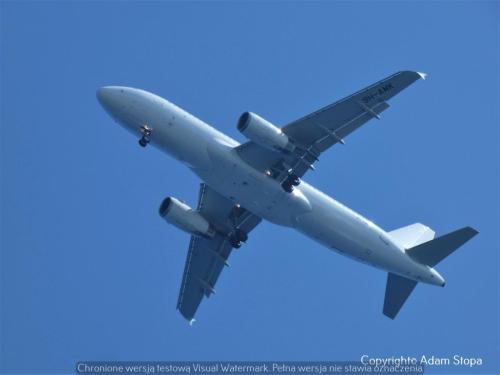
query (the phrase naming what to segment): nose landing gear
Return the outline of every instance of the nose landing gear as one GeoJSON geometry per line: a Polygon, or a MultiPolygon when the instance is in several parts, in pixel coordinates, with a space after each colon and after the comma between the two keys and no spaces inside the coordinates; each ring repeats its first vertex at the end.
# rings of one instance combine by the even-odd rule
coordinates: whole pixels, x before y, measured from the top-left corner
{"type": "Polygon", "coordinates": [[[150,142],[150,138],[149,138],[151,134],[153,129],[147,125],[143,125],[140,129],[142,136],[138,142],[141,147],[146,147],[149,142],[150,142]]]}

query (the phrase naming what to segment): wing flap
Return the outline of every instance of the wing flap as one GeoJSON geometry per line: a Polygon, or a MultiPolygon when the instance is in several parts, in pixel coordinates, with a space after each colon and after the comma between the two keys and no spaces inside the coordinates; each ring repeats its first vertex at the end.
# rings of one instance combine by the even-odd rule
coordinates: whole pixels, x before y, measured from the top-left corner
{"type": "Polygon", "coordinates": [[[316,146],[320,152],[323,152],[329,148],[336,143],[342,141],[348,135],[353,132],[364,124],[376,115],[378,116],[380,114],[384,111],[389,108],[389,104],[385,102],[382,102],[370,108],[373,113],[370,113],[366,111],[362,112],[357,116],[338,127],[335,131],[328,131],[328,129],[325,129],[323,137],[318,139],[316,142],[316,146]]]}

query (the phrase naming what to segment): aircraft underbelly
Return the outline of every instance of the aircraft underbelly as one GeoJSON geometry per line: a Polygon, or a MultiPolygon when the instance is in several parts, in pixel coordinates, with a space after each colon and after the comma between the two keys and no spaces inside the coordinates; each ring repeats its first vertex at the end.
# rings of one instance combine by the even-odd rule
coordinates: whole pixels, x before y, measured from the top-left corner
{"type": "Polygon", "coordinates": [[[310,204],[304,195],[298,190],[291,194],[284,192],[279,183],[244,163],[230,147],[224,148],[219,145],[215,147],[208,146],[207,153],[210,160],[211,168],[207,171],[195,171],[204,181],[221,194],[239,204],[253,213],[267,220],[280,225],[294,227],[296,217],[311,210],[310,204]]]}
{"type": "Polygon", "coordinates": [[[207,152],[211,166],[210,170],[197,172],[203,180],[218,192],[259,216],[274,223],[295,228],[309,237],[328,247],[354,259],[387,269],[398,268],[397,259],[399,255],[405,255],[390,240],[384,231],[351,210],[315,189],[305,182],[301,183],[291,194],[284,192],[279,183],[245,164],[232,152],[230,147],[213,147],[209,146],[207,152]]]}
{"type": "Polygon", "coordinates": [[[309,237],[335,251],[361,262],[400,274],[408,275],[408,271],[417,272],[413,264],[399,246],[395,244],[385,231],[355,212],[303,182],[299,187],[312,205],[312,211],[296,218],[296,229],[309,237]]]}
{"type": "MultiPolygon", "coordinates": [[[[277,181],[256,170],[241,160],[234,150],[235,144],[224,139],[214,139],[213,135],[193,132],[187,135],[189,127],[178,120],[170,124],[170,128],[158,123],[156,136],[152,143],[184,162],[201,178],[219,193],[264,219],[279,225],[293,227],[307,236],[335,251],[359,261],[405,276],[414,278],[418,274],[427,271],[410,261],[403,251],[396,246],[383,230],[346,207],[307,184],[303,182],[291,193],[286,193],[277,181]]],[[[199,130],[205,130],[201,125],[195,124],[199,130]]]]}

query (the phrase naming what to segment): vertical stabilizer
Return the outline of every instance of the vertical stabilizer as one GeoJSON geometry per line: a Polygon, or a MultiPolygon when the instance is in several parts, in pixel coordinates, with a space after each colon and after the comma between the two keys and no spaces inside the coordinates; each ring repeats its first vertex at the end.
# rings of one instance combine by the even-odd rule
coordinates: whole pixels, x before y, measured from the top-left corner
{"type": "Polygon", "coordinates": [[[420,244],[434,239],[435,235],[434,231],[428,227],[420,223],[415,223],[389,232],[389,235],[401,246],[406,249],[416,246],[420,244]]]}

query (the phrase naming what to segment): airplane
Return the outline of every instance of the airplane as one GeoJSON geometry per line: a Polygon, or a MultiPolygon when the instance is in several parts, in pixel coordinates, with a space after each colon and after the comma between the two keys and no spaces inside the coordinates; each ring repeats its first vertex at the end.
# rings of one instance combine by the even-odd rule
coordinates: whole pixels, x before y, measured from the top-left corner
{"type": "Polygon", "coordinates": [[[137,137],[140,147],[152,145],[183,163],[201,179],[197,208],[192,208],[183,201],[173,197],[164,198],[159,208],[159,215],[169,223],[191,235],[177,305],[181,315],[192,324],[196,312],[203,298],[215,293],[215,285],[222,270],[229,265],[228,258],[233,248],[238,248],[247,241],[248,235],[263,219],[282,226],[293,228],[328,248],[353,259],[386,271],[387,275],[383,314],[394,319],[418,282],[444,287],[446,281],[433,267],[478,233],[474,228],[465,227],[436,238],[433,230],[420,222],[387,232],[372,222],[305,182],[302,177],[309,170],[313,170],[321,154],[335,144],[344,144],[345,137],[372,119],[379,119],[382,112],[389,108],[388,100],[418,80],[427,78],[424,73],[413,71],[400,71],[332,104],[294,121],[280,128],[255,113],[247,112],[242,114],[237,122],[237,128],[249,141],[241,144],[170,102],[152,93],[136,88],[117,86],[105,86],[97,90],[97,99],[112,118],[137,137]]]}

